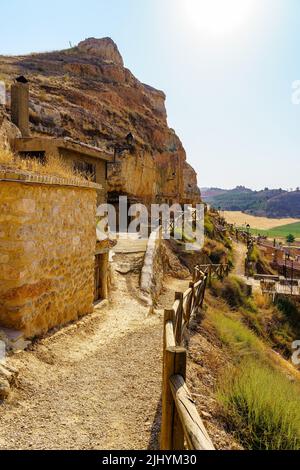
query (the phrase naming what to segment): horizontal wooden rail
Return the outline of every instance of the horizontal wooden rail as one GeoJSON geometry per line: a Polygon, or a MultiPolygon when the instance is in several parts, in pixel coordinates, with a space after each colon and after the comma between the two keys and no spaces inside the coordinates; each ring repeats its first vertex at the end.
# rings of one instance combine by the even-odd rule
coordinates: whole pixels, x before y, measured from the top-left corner
{"type": "Polygon", "coordinates": [[[190,450],[215,450],[214,446],[208,434],[196,408],[195,404],[185,382],[184,378],[180,375],[175,375],[170,378],[170,385],[174,401],[175,401],[176,408],[182,424],[185,437],[190,450]]]}
{"type": "Polygon", "coordinates": [[[187,350],[182,345],[185,332],[189,327],[191,318],[196,315],[203,305],[207,284],[213,274],[223,278],[229,271],[229,265],[198,265],[194,270],[193,279],[185,293],[176,292],[173,306],[171,310],[165,310],[164,321],[163,373],[162,402],[161,445],[161,450],[184,450],[184,443],[185,439],[190,450],[214,450],[214,447],[207,433],[186,385],[186,366],[187,350]]]}
{"type": "Polygon", "coordinates": [[[186,299],[192,292],[192,288],[190,288],[186,291],[185,292],[183,295],[183,298],[186,299]]]}
{"type": "Polygon", "coordinates": [[[177,346],[176,345],[174,333],[174,326],[172,321],[170,320],[166,322],[165,331],[166,348],[173,347],[177,346]]]}

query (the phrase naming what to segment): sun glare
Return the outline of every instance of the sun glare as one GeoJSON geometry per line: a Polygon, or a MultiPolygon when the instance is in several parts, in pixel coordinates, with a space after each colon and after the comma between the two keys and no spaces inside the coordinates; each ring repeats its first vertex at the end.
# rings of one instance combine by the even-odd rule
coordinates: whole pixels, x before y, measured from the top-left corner
{"type": "Polygon", "coordinates": [[[258,5],[258,0],[185,0],[184,6],[189,23],[193,25],[202,33],[217,36],[223,36],[231,34],[244,27],[250,21],[252,16],[254,15],[258,5]]]}

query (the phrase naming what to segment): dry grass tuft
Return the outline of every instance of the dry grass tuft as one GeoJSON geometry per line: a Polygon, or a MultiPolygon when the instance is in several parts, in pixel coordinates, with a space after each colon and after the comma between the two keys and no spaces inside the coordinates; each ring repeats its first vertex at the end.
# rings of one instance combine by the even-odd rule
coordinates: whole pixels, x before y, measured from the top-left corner
{"type": "Polygon", "coordinates": [[[13,158],[14,160],[13,154],[9,151],[4,149],[0,149],[0,165],[9,166],[13,164],[13,158]]]}
{"type": "Polygon", "coordinates": [[[258,292],[254,292],[254,299],[256,306],[260,309],[268,309],[272,306],[271,301],[269,297],[258,292]]]}
{"type": "Polygon", "coordinates": [[[223,412],[227,418],[229,426],[233,429],[234,434],[246,449],[257,450],[300,450],[300,391],[299,384],[292,382],[281,372],[252,358],[246,358],[241,365],[232,372],[227,372],[219,386],[218,398],[223,408],[223,412]]]}
{"type": "Polygon", "coordinates": [[[0,166],[10,169],[19,170],[36,174],[41,175],[55,176],[68,179],[76,179],[80,183],[88,181],[92,179],[89,175],[83,174],[74,170],[70,164],[60,157],[55,155],[49,155],[44,163],[36,159],[26,159],[15,155],[8,150],[0,149],[0,166]]]}

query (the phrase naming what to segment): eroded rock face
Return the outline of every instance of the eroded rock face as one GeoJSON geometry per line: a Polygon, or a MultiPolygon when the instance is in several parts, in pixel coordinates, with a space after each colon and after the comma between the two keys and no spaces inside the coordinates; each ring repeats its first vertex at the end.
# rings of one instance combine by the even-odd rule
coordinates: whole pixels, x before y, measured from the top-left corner
{"type": "Polygon", "coordinates": [[[89,55],[93,55],[99,57],[104,60],[115,64],[122,67],[124,65],[122,57],[115,42],[110,38],[104,38],[100,39],[94,38],[90,38],[83,41],[78,44],[78,50],[82,53],[89,55]]]}
{"type": "Polygon", "coordinates": [[[168,127],[164,93],[140,82],[129,70],[124,67],[122,58],[115,43],[110,38],[98,39],[91,38],[82,42],[76,47],[68,50],[21,57],[2,57],[0,61],[0,73],[9,84],[16,75],[25,75],[30,83],[31,97],[30,108],[31,130],[33,134],[53,135],[72,138],[104,149],[117,157],[115,165],[109,165],[109,193],[127,194],[133,199],[143,202],[198,202],[200,198],[195,170],[186,163],[186,153],[180,140],[174,131],[168,127]],[[128,146],[126,140],[127,133],[132,133],[134,137],[133,145],[128,146]]]}
{"type": "Polygon", "coordinates": [[[7,114],[1,106],[0,107],[0,149],[4,149],[6,150],[10,148],[10,141],[15,138],[17,137],[21,137],[21,133],[17,127],[13,124],[11,122],[7,114]]]}

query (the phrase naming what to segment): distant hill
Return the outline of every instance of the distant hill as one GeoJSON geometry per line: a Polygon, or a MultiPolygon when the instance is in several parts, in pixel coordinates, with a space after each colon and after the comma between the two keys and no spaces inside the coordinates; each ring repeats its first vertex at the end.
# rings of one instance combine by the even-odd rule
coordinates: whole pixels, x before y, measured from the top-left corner
{"type": "Polygon", "coordinates": [[[300,190],[290,192],[280,189],[265,189],[261,191],[253,191],[242,186],[239,186],[231,190],[226,190],[218,188],[202,188],[201,191],[203,200],[216,208],[220,208],[227,211],[239,211],[258,216],[277,218],[286,218],[284,217],[300,218],[300,190]]]}

